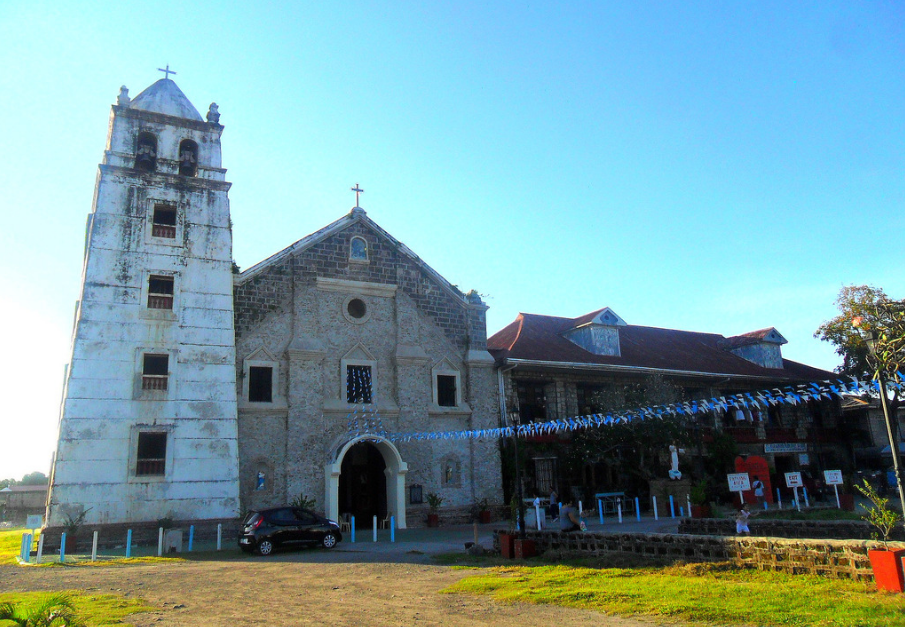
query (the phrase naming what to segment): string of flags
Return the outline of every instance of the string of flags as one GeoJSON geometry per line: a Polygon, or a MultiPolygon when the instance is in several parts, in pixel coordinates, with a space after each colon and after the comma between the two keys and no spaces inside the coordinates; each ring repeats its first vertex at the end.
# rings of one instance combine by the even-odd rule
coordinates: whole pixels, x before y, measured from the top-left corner
{"type": "Polygon", "coordinates": [[[349,369],[347,376],[347,398],[355,404],[353,411],[347,415],[347,431],[354,439],[363,435],[387,436],[387,432],[383,427],[381,418],[376,408],[376,403],[372,404],[371,373],[368,367],[349,369]],[[370,407],[375,408],[371,412],[370,407]]]}
{"type": "MultiPolygon", "coordinates": [[[[853,378],[849,381],[840,380],[809,383],[725,396],[662,405],[643,407],[615,413],[596,414],[560,419],[539,423],[531,423],[487,429],[435,432],[398,433],[386,435],[387,439],[396,442],[439,440],[490,439],[535,436],[628,423],[635,420],[656,419],[679,416],[688,416],[713,411],[725,412],[731,409],[762,409],[782,404],[797,405],[813,400],[841,398],[845,395],[859,395],[880,390],[879,382],[875,380],[861,380],[853,378]]],[[[886,382],[889,388],[905,393],[905,375],[899,373],[897,380],[886,382]]]]}

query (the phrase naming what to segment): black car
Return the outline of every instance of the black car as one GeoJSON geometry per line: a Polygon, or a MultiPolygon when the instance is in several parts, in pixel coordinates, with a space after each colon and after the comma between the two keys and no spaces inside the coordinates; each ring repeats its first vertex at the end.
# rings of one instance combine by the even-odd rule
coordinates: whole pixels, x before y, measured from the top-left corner
{"type": "Polygon", "coordinates": [[[318,544],[328,549],[332,548],[343,539],[338,524],[306,509],[288,506],[249,512],[241,526],[238,539],[239,546],[245,552],[257,551],[260,555],[270,555],[276,547],[284,545],[289,546],[303,544],[318,544]]]}

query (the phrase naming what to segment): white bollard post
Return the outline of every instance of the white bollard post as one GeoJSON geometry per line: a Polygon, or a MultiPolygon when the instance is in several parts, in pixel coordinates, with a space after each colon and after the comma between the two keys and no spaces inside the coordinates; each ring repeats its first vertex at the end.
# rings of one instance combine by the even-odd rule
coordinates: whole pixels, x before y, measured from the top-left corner
{"type": "Polygon", "coordinates": [[[542,520],[540,516],[540,506],[537,504],[535,504],[535,508],[536,524],[537,529],[539,532],[542,528],[542,520]]]}
{"type": "Polygon", "coordinates": [[[97,557],[98,533],[99,533],[96,529],[93,533],[92,552],[91,561],[96,561],[97,557]]]}
{"type": "Polygon", "coordinates": [[[581,517],[583,510],[583,504],[581,500],[579,500],[578,505],[578,510],[579,518],[581,517]]]}
{"type": "Polygon", "coordinates": [[[687,511],[689,515],[690,518],[692,509],[691,508],[690,495],[686,495],[687,509],[687,511]]]}
{"type": "Polygon", "coordinates": [[[217,551],[220,551],[222,547],[222,523],[220,523],[217,527],[217,551]]]}
{"type": "Polygon", "coordinates": [[[43,552],[44,534],[45,533],[41,533],[39,540],[37,553],[36,560],[36,564],[40,564],[41,562],[43,552]]]}
{"type": "Polygon", "coordinates": [[[617,502],[618,523],[623,523],[622,508],[622,502],[620,498],[617,502]]]}
{"type": "Polygon", "coordinates": [[[158,546],[157,557],[161,557],[163,553],[163,537],[164,531],[162,527],[159,527],[158,538],[158,546]]]}
{"type": "Polygon", "coordinates": [[[372,522],[373,528],[373,542],[377,542],[378,540],[377,527],[377,516],[375,515],[374,514],[372,522]]]}
{"type": "Polygon", "coordinates": [[[652,496],[653,505],[654,517],[655,521],[659,520],[658,514],[657,503],[657,498],[656,496],[652,496]]]}

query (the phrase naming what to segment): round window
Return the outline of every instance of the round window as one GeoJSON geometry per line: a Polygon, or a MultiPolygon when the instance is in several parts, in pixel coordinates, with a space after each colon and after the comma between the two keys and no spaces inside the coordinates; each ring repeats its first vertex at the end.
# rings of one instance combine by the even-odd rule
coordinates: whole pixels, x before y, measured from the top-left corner
{"type": "Polygon", "coordinates": [[[356,319],[362,319],[366,315],[367,311],[366,305],[362,299],[354,298],[347,303],[347,311],[350,316],[356,319]]]}

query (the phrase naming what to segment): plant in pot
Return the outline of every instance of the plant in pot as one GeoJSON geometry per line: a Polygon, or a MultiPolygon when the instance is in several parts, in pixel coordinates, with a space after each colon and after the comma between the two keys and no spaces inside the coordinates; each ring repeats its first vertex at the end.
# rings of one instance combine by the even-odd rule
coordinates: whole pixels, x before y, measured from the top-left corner
{"type": "Polygon", "coordinates": [[[490,523],[491,515],[489,502],[486,498],[479,501],[476,505],[477,514],[478,514],[477,518],[481,524],[485,524],[490,523]]]}
{"type": "Polygon", "coordinates": [[[428,527],[439,527],[439,516],[438,512],[443,500],[443,498],[437,494],[431,492],[426,495],[426,499],[429,507],[428,522],[428,527]]]}
{"type": "Polygon", "coordinates": [[[705,481],[701,481],[692,487],[690,492],[691,510],[691,514],[692,518],[708,518],[712,516],[707,496],[707,485],[705,481]]]}
{"type": "Polygon", "coordinates": [[[905,574],[903,574],[902,559],[905,554],[905,549],[890,549],[888,543],[891,532],[902,519],[900,515],[889,507],[889,499],[881,497],[865,479],[863,486],[855,485],[856,489],[872,503],[871,507],[860,505],[866,511],[861,517],[876,530],[872,535],[872,539],[883,541],[883,549],[869,549],[868,553],[878,589],[900,592],[905,591],[905,574]]]}
{"type": "Polygon", "coordinates": [[[94,508],[90,508],[80,512],[76,517],[68,513],[64,514],[65,520],[63,526],[66,535],[65,544],[65,554],[72,554],[76,551],[77,535],[83,525],[88,512],[94,508]]]}

